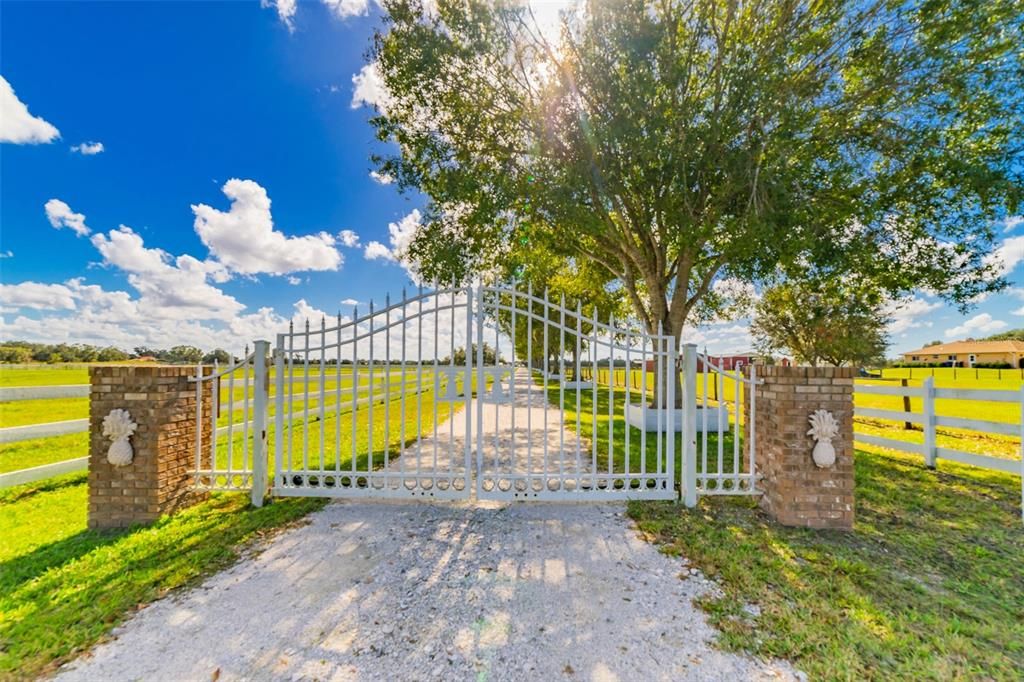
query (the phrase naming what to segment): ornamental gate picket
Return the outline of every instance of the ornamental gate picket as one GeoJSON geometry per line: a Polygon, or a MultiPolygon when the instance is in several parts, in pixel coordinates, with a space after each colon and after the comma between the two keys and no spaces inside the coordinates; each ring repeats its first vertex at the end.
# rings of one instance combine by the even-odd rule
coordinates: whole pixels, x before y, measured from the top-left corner
{"type": "Polygon", "coordinates": [[[754,493],[753,457],[741,457],[742,426],[754,419],[753,392],[740,390],[755,379],[724,372],[690,345],[680,350],[671,335],[646,332],[527,288],[480,285],[423,290],[350,315],[293,325],[272,344],[259,340],[242,361],[196,370],[196,393],[213,390],[212,414],[203,414],[200,400],[195,419],[212,427],[210,443],[196,443],[195,486],[212,490],[251,489],[254,504],[261,504],[267,490],[278,496],[300,496],[528,500],[679,499],[694,505],[697,494],[754,493]],[[732,443],[723,389],[735,390],[732,443]],[[708,383],[711,375],[721,389],[709,400],[708,383]],[[701,363],[702,391],[698,381],[697,362],[701,363]],[[740,392],[750,398],[746,409],[740,392]]]}

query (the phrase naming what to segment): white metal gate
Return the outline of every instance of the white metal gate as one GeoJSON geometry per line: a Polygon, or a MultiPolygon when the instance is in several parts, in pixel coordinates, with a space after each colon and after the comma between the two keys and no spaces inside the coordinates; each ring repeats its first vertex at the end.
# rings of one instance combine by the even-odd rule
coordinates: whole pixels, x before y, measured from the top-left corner
{"type": "Polygon", "coordinates": [[[456,363],[457,339],[469,337],[473,294],[468,287],[420,292],[376,310],[371,302],[368,313],[361,315],[355,309],[351,318],[301,327],[278,335],[275,356],[276,401],[273,494],[293,495],[464,498],[470,493],[469,442],[467,438],[472,390],[466,390],[471,368],[469,353],[456,363]],[[456,431],[457,418],[463,420],[462,428],[456,431]]]}
{"type": "Polygon", "coordinates": [[[552,302],[546,292],[538,296],[530,289],[522,291],[514,287],[481,286],[477,290],[476,322],[477,356],[476,361],[477,387],[490,380],[500,382],[500,389],[478,393],[476,420],[476,450],[477,496],[482,499],[540,499],[565,501],[599,499],[675,499],[675,410],[650,410],[662,416],[653,432],[628,427],[623,416],[635,397],[645,417],[648,403],[661,388],[668,405],[674,405],[675,382],[666,380],[675,366],[676,344],[670,335],[652,335],[612,321],[600,321],[595,312],[567,306],[563,298],[552,302]],[[584,378],[584,368],[594,372],[603,365],[631,373],[637,363],[645,381],[635,390],[618,390],[584,378]],[[496,356],[493,368],[484,362],[484,344],[490,338],[500,349],[502,335],[509,340],[509,359],[496,356]]]}
{"type": "Polygon", "coordinates": [[[210,390],[209,415],[199,399],[196,420],[211,436],[196,446],[196,485],[208,489],[252,489],[253,503],[260,504],[267,489],[279,496],[479,498],[505,500],[679,499],[695,505],[697,495],[754,492],[753,458],[741,458],[741,440],[751,454],[754,442],[740,428],[754,420],[753,391],[742,391],[751,379],[724,371],[690,345],[680,351],[671,335],[649,333],[550,298],[512,285],[423,289],[382,307],[303,324],[278,335],[273,348],[263,340],[242,361],[196,373],[197,397],[210,390]],[[720,393],[709,399],[708,380],[735,391],[733,436],[720,393]],[[708,422],[715,408],[725,419],[708,422]],[[682,392],[681,408],[676,403],[678,378],[682,392]]]}

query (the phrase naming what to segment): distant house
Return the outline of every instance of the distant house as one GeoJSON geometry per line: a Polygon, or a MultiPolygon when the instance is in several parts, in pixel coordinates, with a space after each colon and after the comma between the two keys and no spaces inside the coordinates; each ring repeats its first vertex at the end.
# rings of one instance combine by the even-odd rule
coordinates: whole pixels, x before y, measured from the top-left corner
{"type": "MultiPolygon", "coordinates": [[[[711,367],[716,366],[724,371],[733,371],[752,364],[761,364],[760,356],[753,353],[740,353],[736,354],[719,356],[710,356],[709,358],[711,367]]],[[[703,371],[703,364],[698,358],[698,372],[703,371]]]]}
{"type": "Polygon", "coordinates": [[[1015,368],[1024,368],[1024,341],[1010,340],[988,341],[971,341],[967,340],[934,345],[902,353],[904,362],[914,364],[941,364],[954,367],[971,367],[977,365],[1005,364],[1015,368]]]}

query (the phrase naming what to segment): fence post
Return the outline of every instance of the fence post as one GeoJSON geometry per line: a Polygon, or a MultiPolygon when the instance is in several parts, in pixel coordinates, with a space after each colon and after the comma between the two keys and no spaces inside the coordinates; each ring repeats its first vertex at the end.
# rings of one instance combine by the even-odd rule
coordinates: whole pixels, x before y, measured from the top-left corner
{"type": "Polygon", "coordinates": [[[683,348],[683,371],[684,375],[683,388],[683,422],[682,426],[683,444],[683,461],[682,465],[684,504],[691,509],[697,505],[696,472],[696,409],[697,405],[696,396],[697,348],[695,344],[685,344],[683,348]]]}
{"type": "MultiPolygon", "coordinates": [[[[908,413],[912,411],[910,395],[905,392],[902,397],[903,411],[908,413]]],[[[904,421],[904,430],[913,430],[913,425],[911,421],[904,421]]],[[[905,388],[909,386],[908,379],[900,379],[900,385],[905,388]]]]}
{"type": "Polygon", "coordinates": [[[253,449],[251,499],[253,506],[262,507],[267,489],[268,458],[267,435],[268,398],[269,380],[266,361],[270,351],[270,342],[263,340],[254,341],[254,354],[253,358],[254,378],[253,449]]]}
{"type": "Polygon", "coordinates": [[[930,376],[925,378],[922,384],[923,393],[922,398],[922,404],[924,443],[924,458],[926,466],[932,469],[936,468],[936,447],[935,398],[934,377],[930,376]]]}
{"type": "MultiPolygon", "coordinates": [[[[291,402],[285,403],[285,367],[284,344],[284,335],[280,333],[277,337],[277,345],[274,351],[275,390],[275,476],[273,488],[281,484],[282,463],[284,448],[284,420],[286,408],[290,414],[291,408],[291,402]]],[[[353,357],[352,374],[355,382],[356,363],[353,357]]],[[[287,379],[291,380],[290,374],[287,379]]]]}

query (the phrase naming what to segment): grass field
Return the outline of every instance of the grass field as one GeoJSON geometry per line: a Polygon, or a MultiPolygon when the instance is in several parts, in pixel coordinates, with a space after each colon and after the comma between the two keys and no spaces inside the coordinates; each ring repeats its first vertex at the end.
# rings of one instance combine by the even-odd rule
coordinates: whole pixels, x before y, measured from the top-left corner
{"type": "MultiPolygon", "coordinates": [[[[89,364],[68,364],[0,365],[0,387],[19,387],[88,384],[88,370],[89,364]]],[[[295,362],[289,374],[294,377],[304,377],[306,371],[301,363],[295,362]]],[[[317,378],[320,372],[319,363],[311,362],[308,371],[310,377],[317,378]]],[[[324,374],[330,379],[337,376],[337,366],[327,365],[324,374]]],[[[352,373],[352,365],[341,365],[341,378],[350,378],[352,373]]],[[[114,363],[91,363],[97,366],[108,364],[117,365],[131,364],[150,365],[155,363],[135,363],[129,361],[114,363]]],[[[374,367],[375,378],[383,376],[384,368],[381,364],[374,367]]],[[[362,365],[358,369],[360,375],[365,376],[370,372],[368,366],[362,365]]],[[[433,370],[433,362],[424,361],[423,368],[424,372],[433,370]]],[[[401,373],[403,368],[397,364],[390,367],[392,373],[401,373]]],[[[415,365],[404,366],[405,373],[415,372],[415,365]]],[[[234,374],[239,381],[244,371],[240,367],[234,374]]],[[[272,365],[268,370],[272,379],[276,376],[272,365]]],[[[227,378],[223,380],[226,385],[227,378]]]]}
{"type": "Polygon", "coordinates": [[[722,587],[721,596],[709,596],[699,603],[722,634],[717,641],[723,648],[788,659],[815,680],[960,679],[1020,680],[1024,659],[1024,529],[1020,524],[1019,480],[1004,474],[951,464],[930,472],[911,456],[856,452],[856,524],[853,532],[816,531],[782,527],[770,522],[751,499],[702,498],[695,512],[682,512],[677,505],[653,502],[629,504],[629,512],[645,536],[671,555],[683,555],[722,587]]]}
{"type": "MultiPolygon", "coordinates": [[[[937,443],[939,447],[946,447],[968,452],[1012,459],[1020,459],[1020,438],[940,426],[937,431],[937,443]]],[[[937,399],[935,403],[936,415],[964,417],[1013,424],[1021,424],[1021,408],[1019,403],[972,400],[937,399]]],[[[958,370],[957,380],[953,378],[952,368],[936,368],[934,383],[937,388],[959,388],[993,390],[1019,390],[1022,384],[1018,370],[1003,370],[1003,379],[997,379],[997,370],[979,369],[980,378],[974,379],[974,370],[958,370]]],[[[855,421],[855,432],[883,436],[913,443],[923,443],[923,433],[917,425],[910,429],[904,429],[904,422],[858,417],[855,421]]],[[[899,386],[899,381],[860,379],[855,382],[854,401],[856,406],[903,411],[903,397],[869,394],[857,391],[855,387],[870,385],[899,386]]],[[[708,405],[717,405],[719,396],[724,397],[729,413],[734,416],[735,383],[730,377],[723,377],[718,387],[712,373],[707,385],[708,405]]],[[[622,392],[626,379],[626,369],[615,370],[616,393],[622,392]]],[[[643,372],[634,369],[629,377],[631,387],[643,386],[643,372]]],[[[703,376],[699,372],[697,384],[698,399],[702,399],[705,390],[703,376]]],[[[910,398],[911,411],[921,413],[922,399],[910,398]]],[[[610,376],[606,368],[598,371],[598,382],[606,385],[610,376]]],[[[648,372],[647,380],[648,394],[655,383],[653,374],[648,372]]],[[[924,376],[907,381],[909,386],[920,386],[924,376]]],[[[741,400],[746,400],[745,390],[741,386],[741,400]]],[[[897,373],[903,370],[886,370],[886,376],[891,372],[897,373]]]]}
{"type": "MultiPolygon", "coordinates": [[[[788,529],[769,522],[751,498],[702,498],[695,512],[684,511],[676,503],[631,503],[628,510],[645,536],[671,555],[683,555],[722,586],[722,595],[705,598],[700,604],[722,634],[718,642],[727,649],[789,659],[815,679],[979,679],[1018,680],[1024,663],[1024,539],[1020,519],[1020,481],[1011,475],[942,462],[937,472],[925,469],[918,458],[865,449],[856,452],[857,521],[853,533],[788,529]]],[[[580,430],[587,442],[597,438],[600,453],[607,453],[608,391],[598,389],[598,421],[593,420],[591,391],[581,391],[580,430]]],[[[613,414],[614,469],[625,467],[624,421],[613,414]]],[[[634,429],[628,458],[634,472],[644,456],[649,467],[655,463],[651,438],[643,451],[634,429]]],[[[576,393],[569,392],[564,402],[566,425],[576,428],[576,393]]],[[[551,386],[548,401],[558,405],[559,391],[551,386]]],[[[731,466],[731,442],[725,448],[727,471],[731,466]]],[[[717,444],[711,435],[708,450],[717,444]]]]}
{"type": "Polygon", "coordinates": [[[12,427],[83,418],[88,417],[89,401],[88,397],[11,401],[0,402],[0,428],[12,427]]]}
{"type": "Polygon", "coordinates": [[[0,474],[86,456],[88,456],[89,435],[86,431],[79,433],[0,444],[0,474]]]}
{"type": "Polygon", "coordinates": [[[249,506],[245,494],[215,494],[207,501],[151,525],[118,532],[99,532],[86,529],[87,489],[84,474],[72,475],[0,491],[0,601],[0,679],[27,679],[50,673],[57,665],[85,651],[138,609],[174,589],[194,583],[234,562],[248,542],[293,523],[325,503],[317,499],[277,500],[259,509],[249,506]]]}

